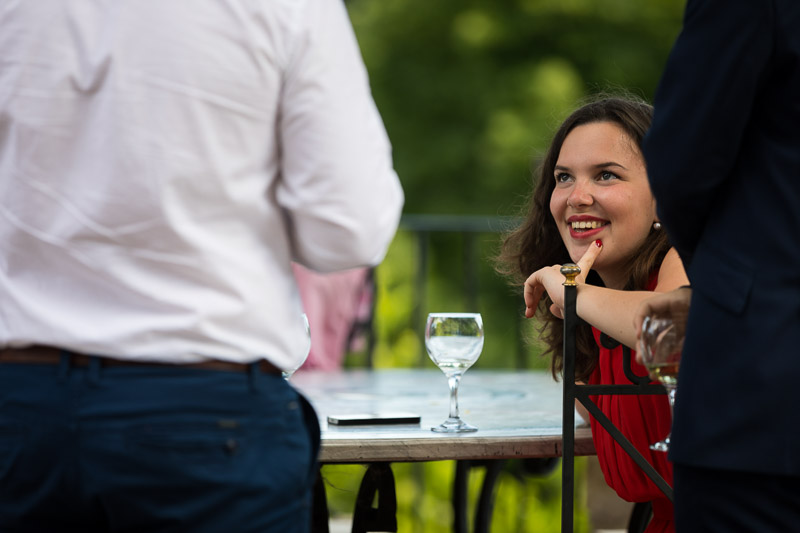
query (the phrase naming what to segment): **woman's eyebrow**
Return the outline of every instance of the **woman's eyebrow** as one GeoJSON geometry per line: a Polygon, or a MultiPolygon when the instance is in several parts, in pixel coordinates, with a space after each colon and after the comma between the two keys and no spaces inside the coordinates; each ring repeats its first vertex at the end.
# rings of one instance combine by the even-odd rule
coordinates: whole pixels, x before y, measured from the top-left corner
{"type": "Polygon", "coordinates": [[[625,166],[619,163],[612,161],[608,161],[610,162],[600,163],[592,166],[595,168],[618,167],[624,170],[628,170],[625,166]]]}
{"type": "MultiPolygon", "coordinates": [[[[624,170],[629,170],[625,166],[619,163],[612,161],[608,161],[610,162],[605,162],[591,165],[592,168],[596,169],[612,167],[616,167],[620,168],[624,170]]],[[[553,170],[569,171],[570,167],[562,165],[555,165],[553,170]]]]}

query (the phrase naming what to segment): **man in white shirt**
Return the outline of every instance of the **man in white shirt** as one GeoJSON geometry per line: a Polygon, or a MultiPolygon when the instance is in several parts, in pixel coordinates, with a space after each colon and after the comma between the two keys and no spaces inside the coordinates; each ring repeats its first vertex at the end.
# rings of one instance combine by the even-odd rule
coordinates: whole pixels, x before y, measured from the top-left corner
{"type": "Polygon", "coordinates": [[[307,530],[319,430],[312,409],[279,375],[304,357],[305,331],[290,261],[321,271],[333,271],[380,263],[395,232],[404,198],[392,166],[389,141],[370,93],[367,76],[344,5],[338,0],[217,0],[210,2],[139,0],[66,2],[11,2],[0,9],[0,484],[0,531],[129,531],[250,532],[307,530]]]}

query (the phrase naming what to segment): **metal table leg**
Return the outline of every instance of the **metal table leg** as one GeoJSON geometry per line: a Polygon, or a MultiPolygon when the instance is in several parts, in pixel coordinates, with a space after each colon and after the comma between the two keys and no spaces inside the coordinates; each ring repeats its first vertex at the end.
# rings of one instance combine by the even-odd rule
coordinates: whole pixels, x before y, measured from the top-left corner
{"type": "Polygon", "coordinates": [[[468,480],[471,469],[481,466],[486,468],[486,471],[475,513],[474,533],[488,533],[494,508],[494,497],[496,482],[506,463],[506,460],[485,460],[481,461],[459,460],[456,464],[456,469],[453,488],[454,533],[467,533],[469,529],[467,517],[468,497],[468,480]]]}
{"type": "Polygon", "coordinates": [[[321,465],[317,475],[313,489],[312,498],[312,508],[311,533],[329,533],[329,515],[324,482],[321,473],[321,465]]]}
{"type": "Polygon", "coordinates": [[[371,463],[366,471],[361,483],[357,497],[353,520],[352,533],[362,533],[378,531],[385,532],[397,532],[397,520],[396,516],[397,506],[394,477],[389,463],[371,463]],[[377,494],[377,508],[372,506],[377,494]]]}

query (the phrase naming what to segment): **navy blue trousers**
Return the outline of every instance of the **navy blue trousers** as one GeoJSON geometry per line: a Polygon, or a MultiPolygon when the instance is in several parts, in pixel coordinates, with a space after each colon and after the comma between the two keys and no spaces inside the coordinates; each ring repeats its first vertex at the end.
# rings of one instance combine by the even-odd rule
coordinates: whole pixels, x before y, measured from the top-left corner
{"type": "Polygon", "coordinates": [[[309,532],[312,488],[317,469],[316,459],[319,447],[319,426],[312,408],[283,378],[254,371],[240,373],[154,366],[102,367],[94,362],[87,367],[70,367],[65,358],[61,365],[0,364],[0,529],[3,533],[134,532],[226,533],[309,532]]]}
{"type": "Polygon", "coordinates": [[[675,520],[677,533],[716,533],[721,532],[786,533],[800,531],[800,477],[771,475],[750,472],[721,470],[690,467],[675,463],[673,467],[675,496],[675,520]]]}

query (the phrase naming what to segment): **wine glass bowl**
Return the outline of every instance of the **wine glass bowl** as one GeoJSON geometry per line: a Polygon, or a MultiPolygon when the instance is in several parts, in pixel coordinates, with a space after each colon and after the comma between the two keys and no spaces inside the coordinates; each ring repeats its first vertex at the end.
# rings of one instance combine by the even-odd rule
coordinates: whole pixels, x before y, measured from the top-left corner
{"type": "MultiPolygon", "coordinates": [[[[660,382],[667,390],[669,403],[671,412],[674,406],[681,356],[685,336],[686,314],[670,316],[647,316],[643,321],[639,347],[643,364],[647,369],[651,378],[660,382]]],[[[652,450],[665,452],[669,450],[670,434],[661,441],[649,446],[652,450]]]]}
{"type": "Polygon", "coordinates": [[[425,330],[425,341],[426,349],[431,359],[447,376],[450,390],[450,415],[441,425],[431,428],[435,432],[455,433],[477,431],[476,427],[466,423],[459,416],[457,393],[461,377],[465,371],[477,361],[483,348],[484,336],[482,317],[479,313],[429,313],[425,330]]]}

